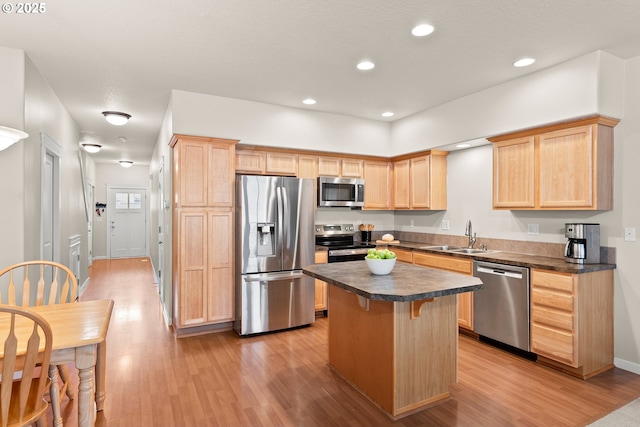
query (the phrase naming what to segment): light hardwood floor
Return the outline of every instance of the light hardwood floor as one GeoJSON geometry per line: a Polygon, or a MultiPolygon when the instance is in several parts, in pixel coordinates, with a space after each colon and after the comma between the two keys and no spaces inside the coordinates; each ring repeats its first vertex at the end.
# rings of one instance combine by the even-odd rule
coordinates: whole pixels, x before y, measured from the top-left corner
{"type": "MultiPolygon", "coordinates": [[[[115,304],[108,336],[107,357],[107,394],[104,411],[97,414],[97,426],[121,427],[150,426],[468,426],[583,426],[640,396],[640,376],[616,368],[586,381],[576,379],[464,336],[459,339],[459,382],[451,388],[451,399],[439,405],[394,422],[332,372],[327,365],[327,318],[320,318],[311,327],[241,339],[233,331],[176,340],[164,321],[151,264],[147,259],[97,260],[92,267],[90,283],[81,300],[111,298],[115,304]]],[[[65,399],[61,402],[65,426],[77,426],[75,401],[65,399]]],[[[77,388],[77,375],[71,382],[77,388]]]]}

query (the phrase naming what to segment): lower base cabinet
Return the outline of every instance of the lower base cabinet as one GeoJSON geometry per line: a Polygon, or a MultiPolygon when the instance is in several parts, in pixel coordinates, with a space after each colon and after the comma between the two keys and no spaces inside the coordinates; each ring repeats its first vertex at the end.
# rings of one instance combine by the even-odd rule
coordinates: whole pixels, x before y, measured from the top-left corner
{"type": "MultiPolygon", "coordinates": [[[[447,256],[436,255],[418,252],[413,252],[413,263],[428,267],[437,268],[464,274],[469,275],[473,275],[473,261],[469,259],[464,259],[447,256]]],[[[473,292],[466,292],[457,295],[458,317],[458,326],[469,330],[473,330],[473,292]]]]}
{"type": "Polygon", "coordinates": [[[538,355],[538,360],[575,376],[585,379],[589,378],[613,367],[613,270],[609,270],[580,274],[569,274],[536,269],[531,269],[531,350],[538,355]]]}
{"type": "MultiPolygon", "coordinates": [[[[322,311],[327,309],[327,283],[321,280],[315,279],[315,311],[322,311]]],[[[315,264],[328,263],[328,251],[315,251],[315,264]]]]}

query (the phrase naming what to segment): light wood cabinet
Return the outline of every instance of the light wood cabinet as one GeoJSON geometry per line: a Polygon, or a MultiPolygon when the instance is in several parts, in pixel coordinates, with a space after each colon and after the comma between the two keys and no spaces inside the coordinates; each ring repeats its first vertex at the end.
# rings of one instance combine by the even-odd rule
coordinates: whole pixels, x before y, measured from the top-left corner
{"type": "Polygon", "coordinates": [[[318,175],[321,176],[342,177],[359,178],[363,178],[363,160],[357,159],[343,159],[339,157],[330,157],[320,156],[318,159],[318,175]]]}
{"type": "Polygon", "coordinates": [[[295,154],[272,152],[266,152],[266,173],[272,175],[276,175],[297,176],[298,170],[298,156],[295,154]]]}
{"type": "Polygon", "coordinates": [[[613,270],[608,270],[582,274],[572,274],[536,269],[531,269],[531,351],[538,355],[538,361],[551,365],[573,375],[586,379],[613,367],[613,270]]]}
{"type": "Polygon", "coordinates": [[[447,209],[447,196],[446,192],[447,168],[446,158],[448,152],[431,150],[428,154],[394,161],[393,166],[394,209],[439,210],[447,209]]]}
{"type": "MultiPolygon", "coordinates": [[[[413,262],[418,265],[447,270],[471,276],[473,273],[473,261],[470,259],[465,259],[448,256],[430,254],[419,252],[413,252],[413,262]]],[[[457,293],[458,317],[458,325],[466,329],[473,330],[473,292],[457,293]]]]}
{"type": "Polygon", "coordinates": [[[174,324],[178,334],[189,328],[234,321],[233,234],[234,178],[235,174],[235,140],[227,140],[176,135],[172,138],[174,207],[173,218],[173,272],[174,324]]]}
{"type": "Polygon", "coordinates": [[[392,246],[388,246],[388,249],[392,251],[396,254],[397,261],[399,261],[413,264],[413,251],[399,248],[396,248],[392,246]]]}
{"type": "Polygon", "coordinates": [[[236,153],[235,170],[236,173],[261,174],[266,174],[266,153],[264,152],[252,150],[242,150],[238,149],[236,153]]]}
{"type": "Polygon", "coordinates": [[[318,176],[318,156],[302,155],[298,155],[298,172],[297,177],[302,178],[310,178],[315,180],[318,176]]]}
{"type": "Polygon", "coordinates": [[[365,161],[364,166],[365,194],[364,201],[364,209],[375,209],[382,210],[391,208],[391,162],[365,161]]]}
{"type": "Polygon", "coordinates": [[[613,208],[613,128],[619,120],[598,116],[573,122],[554,125],[497,137],[489,138],[493,144],[493,209],[566,210],[609,210],[613,208]]]}
{"type": "MultiPolygon", "coordinates": [[[[322,311],[327,309],[327,288],[328,284],[321,280],[315,279],[315,311],[322,311]]],[[[315,251],[315,263],[318,264],[324,263],[328,263],[328,251],[315,251]]]]}

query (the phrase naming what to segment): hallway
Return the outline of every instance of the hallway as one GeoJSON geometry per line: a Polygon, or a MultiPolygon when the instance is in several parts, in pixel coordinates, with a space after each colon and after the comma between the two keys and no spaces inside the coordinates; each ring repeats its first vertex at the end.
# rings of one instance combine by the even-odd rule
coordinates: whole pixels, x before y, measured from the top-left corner
{"type": "MultiPolygon", "coordinates": [[[[640,376],[618,369],[610,370],[588,381],[578,380],[461,335],[459,342],[459,383],[451,387],[452,398],[440,405],[394,422],[333,373],[327,365],[327,318],[319,318],[312,327],[240,339],[233,331],[188,338],[176,339],[164,320],[150,262],[147,258],[96,260],[92,266],[90,283],[80,300],[113,299],[115,303],[108,336],[105,411],[98,413],[96,425],[104,427],[167,426],[445,426],[582,426],[640,396],[640,376]]],[[[77,426],[75,401],[64,399],[61,403],[65,426],[77,426]]],[[[73,387],[77,387],[77,374],[73,374],[73,387]]]]}

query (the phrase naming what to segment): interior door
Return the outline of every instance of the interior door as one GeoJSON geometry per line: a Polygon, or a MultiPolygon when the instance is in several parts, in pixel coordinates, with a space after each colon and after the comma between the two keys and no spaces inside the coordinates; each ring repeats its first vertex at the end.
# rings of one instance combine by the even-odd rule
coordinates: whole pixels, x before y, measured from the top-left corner
{"type": "Polygon", "coordinates": [[[158,175],[158,204],[159,202],[158,211],[158,263],[157,267],[158,285],[161,301],[165,301],[164,294],[164,207],[165,203],[164,192],[164,157],[163,157],[160,164],[158,175]]]}
{"type": "Polygon", "coordinates": [[[54,261],[53,256],[54,242],[54,232],[55,230],[53,218],[53,201],[55,192],[54,189],[54,162],[53,155],[47,152],[45,156],[43,180],[44,184],[42,194],[42,260],[54,261]]]}
{"type": "Polygon", "coordinates": [[[108,233],[109,239],[109,254],[111,258],[137,257],[147,255],[146,246],[147,237],[146,216],[146,189],[138,188],[109,188],[107,209],[109,225],[108,233]]]}

